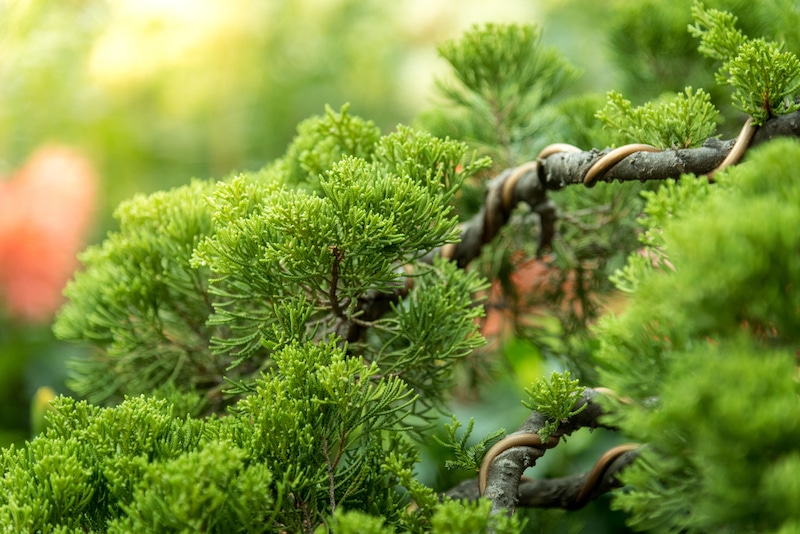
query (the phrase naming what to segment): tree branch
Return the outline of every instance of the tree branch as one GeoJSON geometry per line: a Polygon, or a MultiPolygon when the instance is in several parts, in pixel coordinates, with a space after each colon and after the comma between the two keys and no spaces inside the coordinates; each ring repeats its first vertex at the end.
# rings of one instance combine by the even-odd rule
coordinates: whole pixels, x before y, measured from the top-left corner
{"type": "MultiPolygon", "coordinates": [[[[545,425],[546,419],[541,413],[534,411],[515,433],[508,436],[496,444],[484,457],[479,478],[481,488],[485,485],[483,496],[492,500],[492,513],[498,513],[504,509],[510,514],[514,512],[519,498],[520,480],[525,469],[533,466],[540,457],[544,455],[546,448],[550,448],[556,444],[559,437],[568,435],[583,427],[596,428],[606,426],[599,422],[599,417],[605,413],[600,404],[594,401],[599,392],[587,388],[575,406],[576,410],[585,405],[581,411],[560,424],[557,434],[552,435],[556,442],[539,445],[517,445],[523,435],[537,435],[545,425]],[[511,447],[503,446],[505,440],[511,447]]],[[[573,497],[577,499],[577,492],[573,497]]]]}
{"type": "MultiPolygon", "coordinates": [[[[525,469],[534,465],[547,449],[557,445],[560,436],[568,435],[580,428],[613,428],[601,423],[599,419],[605,412],[595,399],[599,394],[617,397],[609,390],[599,388],[585,390],[575,408],[586,405],[584,409],[560,425],[558,434],[545,444],[534,438],[545,425],[545,417],[534,411],[516,432],[499,441],[485,455],[478,478],[465,481],[444,493],[450,498],[464,500],[475,500],[482,496],[492,500],[492,513],[513,513],[517,507],[558,508],[572,510],[581,508],[593,499],[621,485],[616,475],[637,458],[639,445],[630,444],[618,445],[605,453],[588,472],[566,477],[546,480],[534,480],[521,476],[525,469]]],[[[630,402],[623,398],[618,400],[623,403],[630,402]]]]}
{"type": "MultiPolygon", "coordinates": [[[[800,137],[800,111],[771,118],[760,127],[748,132],[744,127],[738,139],[723,141],[710,137],[698,148],[633,153],[620,161],[590,184],[584,184],[587,172],[605,156],[611,153],[612,149],[583,151],[571,145],[556,144],[546,147],[536,160],[504,171],[487,183],[485,202],[479,212],[469,220],[462,223],[460,241],[433,250],[421,260],[430,263],[439,255],[454,261],[463,268],[480,255],[482,247],[493,239],[510,218],[512,211],[523,201],[540,217],[539,251],[549,246],[555,234],[556,208],[547,195],[547,191],[556,191],[570,185],[593,185],[598,181],[641,181],[675,179],[686,173],[705,175],[718,169],[740,140],[748,141],[738,145],[737,151],[758,145],[778,137],[800,137]]],[[[413,280],[409,279],[393,293],[368,292],[360,297],[358,315],[363,321],[371,322],[380,318],[407,294],[413,280]]],[[[344,338],[352,343],[361,339],[365,327],[351,323],[344,338]]]]}
{"type": "MultiPolygon", "coordinates": [[[[637,451],[627,446],[612,449],[604,455],[614,456],[611,460],[601,458],[590,471],[570,476],[551,479],[533,479],[522,477],[519,484],[519,491],[516,506],[526,508],[556,508],[570,510],[580,509],[594,499],[620,486],[617,475],[626,467],[632,463],[638,455],[637,451]],[[585,497],[578,498],[584,492],[585,497]],[[593,473],[598,477],[593,480],[593,473]]],[[[471,478],[449,490],[444,494],[452,499],[473,501],[480,498],[479,479],[471,478]]]]}

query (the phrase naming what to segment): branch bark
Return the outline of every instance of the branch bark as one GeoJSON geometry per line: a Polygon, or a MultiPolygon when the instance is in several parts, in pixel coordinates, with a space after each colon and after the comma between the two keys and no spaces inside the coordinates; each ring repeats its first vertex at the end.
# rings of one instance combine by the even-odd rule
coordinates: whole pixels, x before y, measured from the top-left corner
{"type": "MultiPolygon", "coordinates": [[[[578,500],[578,496],[587,486],[587,481],[591,475],[591,471],[570,476],[551,479],[532,479],[523,476],[519,483],[518,494],[516,506],[526,508],[556,508],[570,510],[579,509],[598,497],[617,488],[621,485],[617,476],[622,470],[633,462],[638,455],[633,449],[617,454],[613,460],[606,464],[597,483],[589,485],[590,491],[583,500],[578,500]]],[[[473,478],[463,482],[447,491],[445,495],[453,499],[462,500],[476,500],[481,497],[478,478],[473,478]]]]}
{"type": "MultiPolygon", "coordinates": [[[[482,473],[486,467],[486,488],[483,496],[492,500],[492,513],[498,513],[505,509],[511,515],[517,507],[520,491],[520,480],[525,469],[534,466],[539,457],[544,455],[546,447],[516,446],[507,449],[493,457],[487,456],[482,467],[482,473]]],[[[601,405],[594,400],[600,393],[587,387],[580,400],[576,403],[575,410],[586,404],[585,409],[560,424],[556,438],[568,435],[582,427],[595,428],[606,426],[600,423],[599,418],[605,413],[601,405]]],[[[515,434],[538,434],[545,425],[547,419],[535,410],[518,429],[515,434]]],[[[580,493],[575,493],[571,497],[576,503],[580,493]]],[[[561,488],[561,494],[568,488],[561,488]]]]}

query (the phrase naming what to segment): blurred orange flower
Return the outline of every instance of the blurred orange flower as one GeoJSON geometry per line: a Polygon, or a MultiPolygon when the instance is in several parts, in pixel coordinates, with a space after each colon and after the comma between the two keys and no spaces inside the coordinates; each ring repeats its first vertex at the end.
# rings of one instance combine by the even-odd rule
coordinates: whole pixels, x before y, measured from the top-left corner
{"type": "Polygon", "coordinates": [[[0,305],[12,316],[25,320],[41,322],[48,321],[62,302],[62,289],[77,266],[76,254],[84,246],[84,237],[90,225],[94,209],[96,192],[96,178],[92,167],[86,158],[74,150],[60,146],[41,147],[10,179],[0,180],[0,305]]]}

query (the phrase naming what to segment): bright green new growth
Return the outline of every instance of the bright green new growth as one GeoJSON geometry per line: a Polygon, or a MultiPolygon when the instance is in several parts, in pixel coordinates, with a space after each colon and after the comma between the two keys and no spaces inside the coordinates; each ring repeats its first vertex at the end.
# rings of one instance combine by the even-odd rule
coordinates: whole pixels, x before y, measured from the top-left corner
{"type": "Polygon", "coordinates": [[[283,157],[273,164],[272,169],[280,178],[288,183],[315,190],[319,190],[319,181],[331,167],[345,156],[353,156],[364,159],[370,158],[381,135],[379,128],[372,122],[350,114],[348,105],[344,105],[338,114],[326,105],[325,116],[308,118],[297,126],[297,135],[283,157]]]}
{"type": "Polygon", "coordinates": [[[550,436],[557,432],[559,424],[566,421],[571,417],[583,411],[586,407],[585,403],[576,409],[575,407],[585,388],[579,385],[579,379],[571,380],[569,371],[559,373],[554,371],[549,379],[542,377],[525,389],[529,399],[523,402],[524,406],[545,416],[547,420],[544,427],[539,431],[542,441],[546,441],[550,436]]]}
{"type": "Polygon", "coordinates": [[[700,52],[712,58],[723,61],[723,65],[717,73],[717,82],[734,86],[733,101],[735,106],[753,117],[756,124],[761,124],[772,116],[789,113],[800,109],[800,105],[793,100],[800,86],[800,61],[795,54],[783,50],[783,45],[760,38],[748,39],[735,26],[737,18],[730,13],[706,8],[697,1],[691,9],[696,24],[688,26],[692,36],[701,37],[700,52]]]}
{"type": "Polygon", "coordinates": [[[373,513],[379,509],[387,522],[400,523],[406,503],[393,491],[392,469],[410,468],[416,458],[403,435],[403,420],[414,397],[398,377],[380,378],[377,367],[350,357],[332,341],[318,345],[298,343],[274,355],[277,369],[256,382],[255,393],[235,406],[232,415],[218,419],[199,420],[178,415],[172,405],[160,399],[131,398],[114,408],[101,408],[63,397],[56,400],[46,433],[21,449],[6,449],[0,459],[5,474],[0,502],[0,530],[16,532],[65,528],[74,533],[84,528],[110,532],[232,532],[305,531],[304,525],[324,523],[337,507],[373,513]],[[395,462],[385,468],[381,466],[391,451],[395,462]]]}
{"type": "Polygon", "coordinates": [[[616,143],[620,144],[637,143],[645,143],[661,148],[687,148],[699,146],[715,133],[719,113],[711,103],[710,95],[701,89],[694,92],[691,87],[687,87],[684,92],[657,102],[649,102],[636,108],[619,93],[612,91],[608,93],[606,106],[595,114],[602,121],[605,129],[610,131],[616,143]]]}
{"type": "Polygon", "coordinates": [[[448,469],[465,469],[470,471],[477,472],[490,442],[494,441],[505,434],[505,429],[499,429],[485,437],[475,445],[468,447],[467,443],[472,433],[474,426],[474,419],[471,418],[461,437],[457,436],[458,429],[462,426],[454,415],[451,424],[444,427],[447,435],[446,441],[434,436],[437,442],[451,450],[454,460],[447,460],[444,466],[448,469]]]}

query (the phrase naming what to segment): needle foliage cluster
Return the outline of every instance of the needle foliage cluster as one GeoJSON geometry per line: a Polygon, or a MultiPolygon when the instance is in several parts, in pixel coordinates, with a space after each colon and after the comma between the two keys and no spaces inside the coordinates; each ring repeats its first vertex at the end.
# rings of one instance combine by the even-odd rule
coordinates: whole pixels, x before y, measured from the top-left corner
{"type": "Polygon", "coordinates": [[[715,133],[719,113],[711,102],[710,95],[701,89],[694,91],[688,86],[684,92],[659,102],[648,102],[641,106],[635,107],[619,93],[613,91],[608,94],[606,107],[597,112],[597,116],[611,133],[615,142],[620,144],[635,143],[646,143],[661,148],[687,148],[696,147],[715,133]]]}
{"type": "Polygon", "coordinates": [[[800,299],[795,289],[800,281],[800,268],[793,252],[800,244],[798,236],[800,189],[793,171],[800,162],[800,142],[782,139],[755,150],[747,162],[716,177],[713,185],[689,175],[651,195],[646,216],[645,252],[631,258],[626,273],[620,277],[632,299],[624,314],[604,317],[598,329],[599,355],[604,383],[635,402],[614,407],[619,413],[613,420],[632,438],[646,444],[642,457],[623,477],[630,487],[617,498],[616,504],[632,514],[632,524],[643,530],[662,532],[756,531],[761,532],[791,532],[800,522],[796,507],[785,504],[797,496],[797,477],[790,474],[800,458],[797,446],[800,390],[796,352],[800,327],[800,299]]]}
{"type": "Polygon", "coordinates": [[[793,53],[784,49],[782,44],[762,38],[747,38],[736,26],[737,18],[731,13],[714,9],[708,9],[697,1],[691,10],[696,23],[688,27],[693,36],[700,38],[699,52],[723,63],[716,75],[718,83],[731,85],[734,89],[733,96],[733,105],[754,118],[755,124],[761,124],[770,117],[795,111],[800,107],[793,99],[800,85],[800,59],[793,53]]]}

